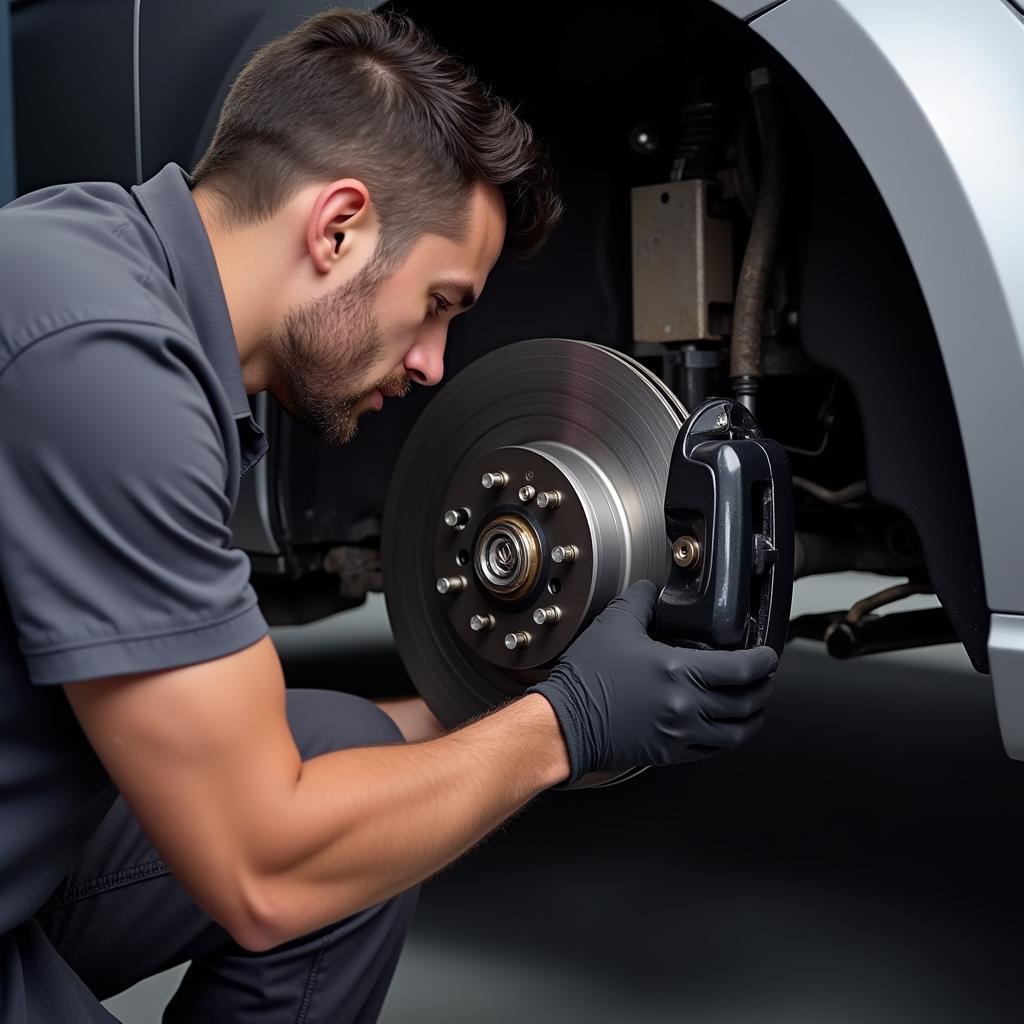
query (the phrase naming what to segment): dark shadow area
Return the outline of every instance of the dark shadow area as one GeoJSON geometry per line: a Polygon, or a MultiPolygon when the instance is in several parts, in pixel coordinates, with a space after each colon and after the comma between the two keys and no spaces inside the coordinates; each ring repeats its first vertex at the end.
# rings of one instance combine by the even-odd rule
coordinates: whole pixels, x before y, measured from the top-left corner
{"type": "Polygon", "coordinates": [[[1021,947],[1024,768],[1002,753],[989,681],[985,677],[871,660],[833,663],[807,644],[789,650],[766,728],[747,749],[698,764],[648,773],[633,782],[602,791],[547,794],[467,858],[429,883],[383,1019],[391,1024],[406,1021],[989,1021],[1019,1021],[1024,1004],[1021,947]]]}
{"type": "Polygon", "coordinates": [[[350,611],[305,625],[278,627],[273,630],[273,639],[284,669],[287,685],[292,688],[310,688],[344,691],[372,699],[412,695],[415,691],[392,640],[383,595],[373,593],[364,604],[350,611]]]}
{"type": "Polygon", "coordinates": [[[352,693],[372,699],[397,696],[412,695],[415,691],[405,671],[396,649],[362,648],[347,652],[343,659],[320,652],[291,656],[285,664],[286,682],[289,687],[335,690],[352,693]]]}

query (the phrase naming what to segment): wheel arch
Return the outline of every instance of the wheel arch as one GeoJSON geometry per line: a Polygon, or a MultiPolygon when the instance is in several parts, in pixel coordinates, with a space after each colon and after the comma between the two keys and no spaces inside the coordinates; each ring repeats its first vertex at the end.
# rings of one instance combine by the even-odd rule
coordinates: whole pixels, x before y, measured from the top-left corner
{"type": "Polygon", "coordinates": [[[1012,473],[1021,463],[1016,408],[1024,383],[1024,206],[1018,199],[1024,163],[1024,107],[1008,98],[1024,94],[1024,17],[999,0],[974,5],[958,0],[908,0],[896,6],[871,0],[787,0],[759,14],[766,5],[742,0],[715,0],[732,13],[748,17],[752,29],[768,42],[816,93],[853,144],[877,186],[903,240],[928,307],[947,374],[965,452],[978,526],[987,601],[993,612],[1023,612],[1024,547],[1018,543],[1018,519],[1024,504],[1024,473],[1012,473]]]}

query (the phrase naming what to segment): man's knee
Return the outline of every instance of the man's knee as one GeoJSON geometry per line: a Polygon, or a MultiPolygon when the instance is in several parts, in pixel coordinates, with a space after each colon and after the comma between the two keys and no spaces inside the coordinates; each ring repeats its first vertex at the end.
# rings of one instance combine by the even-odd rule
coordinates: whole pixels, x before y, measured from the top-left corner
{"type": "Polygon", "coordinates": [[[354,747],[384,745],[402,742],[402,734],[389,716],[368,700],[348,694],[321,690],[289,690],[287,694],[287,711],[290,728],[304,760],[326,753],[354,747]]]}

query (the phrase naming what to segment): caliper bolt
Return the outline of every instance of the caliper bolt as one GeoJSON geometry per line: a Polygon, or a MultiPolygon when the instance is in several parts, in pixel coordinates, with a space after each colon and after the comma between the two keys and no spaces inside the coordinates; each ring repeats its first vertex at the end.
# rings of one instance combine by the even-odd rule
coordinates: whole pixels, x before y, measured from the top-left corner
{"type": "Polygon", "coordinates": [[[495,622],[494,616],[488,613],[482,615],[478,614],[473,615],[470,619],[470,629],[475,632],[488,631],[494,628],[495,622]]]}
{"type": "Polygon", "coordinates": [[[672,556],[675,564],[685,569],[695,571],[699,568],[701,556],[701,549],[698,540],[691,536],[683,536],[675,541],[672,548],[672,556]]]}
{"type": "Polygon", "coordinates": [[[467,585],[467,581],[464,576],[440,577],[436,583],[436,589],[439,594],[457,593],[463,590],[467,585]]]}
{"type": "Polygon", "coordinates": [[[518,494],[519,500],[524,503],[528,503],[533,499],[536,494],[536,489],[531,485],[525,485],[519,489],[518,494]]]}
{"type": "Polygon", "coordinates": [[[490,472],[482,474],[481,483],[485,489],[501,489],[508,485],[509,477],[507,473],[502,470],[497,472],[490,472]]]}
{"type": "Polygon", "coordinates": [[[528,647],[531,641],[531,636],[528,632],[522,631],[507,634],[504,639],[504,643],[507,649],[511,651],[528,647]]]}
{"type": "Polygon", "coordinates": [[[463,529],[467,525],[470,515],[470,510],[466,508],[446,510],[443,516],[443,520],[446,526],[459,530],[463,529]]]}
{"type": "Polygon", "coordinates": [[[553,624],[559,622],[561,615],[561,609],[557,606],[548,606],[535,609],[533,613],[533,621],[538,625],[553,624]]]}
{"type": "Polygon", "coordinates": [[[562,497],[561,493],[555,490],[540,492],[536,497],[536,504],[538,508],[545,509],[557,509],[561,503],[562,497]]]}
{"type": "Polygon", "coordinates": [[[577,558],[579,554],[579,548],[575,545],[562,545],[552,548],[551,555],[552,561],[558,564],[566,564],[574,562],[577,558]]]}

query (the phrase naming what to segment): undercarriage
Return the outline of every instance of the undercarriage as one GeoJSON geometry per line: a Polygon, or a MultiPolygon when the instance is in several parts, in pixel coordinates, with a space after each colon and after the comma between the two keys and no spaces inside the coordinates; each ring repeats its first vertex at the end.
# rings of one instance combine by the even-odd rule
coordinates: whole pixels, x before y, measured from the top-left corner
{"type": "Polygon", "coordinates": [[[495,37],[471,9],[410,11],[449,45],[472,55],[480,73],[515,100],[549,146],[567,206],[566,221],[540,256],[525,267],[499,262],[481,306],[450,331],[446,382],[438,395],[418,394],[367,427],[347,451],[327,452],[282,418],[279,423],[277,535],[290,538],[273,554],[254,558],[266,603],[286,620],[315,617],[383,584],[403,657],[419,689],[449,691],[434,702],[450,718],[514,693],[559,652],[620,585],[645,575],[663,583],[673,560],[662,511],[669,452],[688,413],[712,397],[728,397],[753,411],[764,435],[783,445],[793,476],[795,577],[852,570],[879,575],[878,585],[851,608],[829,609],[793,621],[788,635],[822,641],[837,658],[960,640],[979,671],[987,670],[987,620],[975,519],[961,439],[935,334],[907,253],[870,176],[842,131],[805,83],[743,25],[706,3],[647,7],[613,37],[575,18],[534,15],[547,26],[527,76],[508,42],[495,37]],[[506,445],[532,448],[503,495],[559,529],[538,534],[540,545],[576,547],[583,532],[569,508],[547,513],[515,497],[532,469],[555,466],[567,444],[578,474],[618,481],[604,489],[620,496],[598,545],[613,568],[586,595],[537,593],[507,616],[475,546],[454,544],[451,566],[435,550],[443,514],[474,506],[482,472],[508,472],[493,452],[506,445]],[[938,608],[885,614],[885,606],[911,594],[935,594],[938,608]],[[485,664],[466,664],[482,634],[495,649],[485,664]],[[534,358],[531,338],[571,339],[560,353],[554,340],[534,358]],[[518,671],[511,685],[494,666],[512,658],[518,671]],[[317,595],[305,587],[312,577],[324,582],[317,595]],[[366,574],[367,561],[384,569],[379,577],[366,574]]]}

